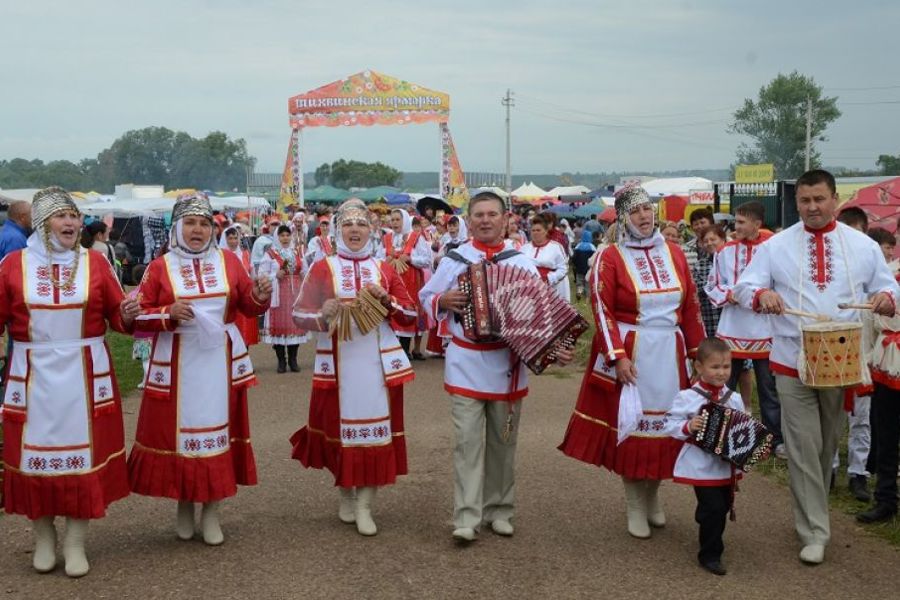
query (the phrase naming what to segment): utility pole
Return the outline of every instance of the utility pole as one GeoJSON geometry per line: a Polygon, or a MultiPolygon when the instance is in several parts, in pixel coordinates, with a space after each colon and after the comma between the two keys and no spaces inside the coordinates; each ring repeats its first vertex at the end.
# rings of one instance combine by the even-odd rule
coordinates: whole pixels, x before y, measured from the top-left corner
{"type": "Polygon", "coordinates": [[[806,119],[805,153],[805,171],[810,171],[811,151],[811,140],[812,118],[812,104],[811,97],[807,96],[806,119]]]}
{"type": "Polygon", "coordinates": [[[511,153],[510,120],[510,109],[514,104],[511,90],[507,88],[506,96],[501,100],[501,104],[506,107],[506,173],[505,184],[506,192],[510,194],[512,190],[511,169],[511,153]]]}

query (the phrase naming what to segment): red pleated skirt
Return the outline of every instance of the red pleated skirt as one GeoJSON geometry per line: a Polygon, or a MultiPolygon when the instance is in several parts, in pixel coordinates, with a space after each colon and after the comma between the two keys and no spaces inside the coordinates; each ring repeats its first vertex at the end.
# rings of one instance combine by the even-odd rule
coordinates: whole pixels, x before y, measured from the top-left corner
{"type": "Polygon", "coordinates": [[[376,446],[343,446],[340,437],[340,416],[337,390],[312,388],[308,425],[296,432],[290,439],[292,446],[292,457],[308,468],[327,469],[335,476],[335,485],[340,487],[381,486],[395,483],[397,476],[406,475],[408,468],[403,419],[403,386],[388,387],[388,394],[393,436],[390,443],[376,446]]]}
{"type": "Polygon", "coordinates": [[[229,398],[229,427],[230,447],[222,453],[204,457],[193,457],[175,453],[175,441],[177,425],[177,405],[174,399],[146,390],[142,402],[135,443],[128,460],[128,473],[132,492],[143,495],[203,503],[219,500],[236,495],[238,485],[257,485],[257,473],[250,438],[247,398],[247,385],[233,388],[229,398]]]}
{"type": "Polygon", "coordinates": [[[621,386],[600,384],[592,378],[592,368],[597,355],[597,344],[595,343],[584,375],[575,410],[572,415],[563,441],[558,448],[566,455],[586,463],[603,467],[625,478],[661,480],[672,478],[675,462],[684,442],[670,437],[649,437],[629,436],[621,445],[617,445],[617,433],[619,398],[621,386]]]}

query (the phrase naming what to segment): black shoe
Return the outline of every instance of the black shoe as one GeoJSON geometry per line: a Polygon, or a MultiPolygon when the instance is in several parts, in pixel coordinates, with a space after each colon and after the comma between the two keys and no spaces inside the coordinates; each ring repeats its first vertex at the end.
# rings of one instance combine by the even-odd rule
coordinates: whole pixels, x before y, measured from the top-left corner
{"type": "Polygon", "coordinates": [[[849,479],[848,486],[850,492],[856,500],[867,503],[871,501],[871,496],[867,488],[868,482],[868,478],[863,475],[851,475],[849,479]]]}
{"type": "Polygon", "coordinates": [[[273,347],[276,354],[277,360],[277,373],[285,373],[287,369],[286,352],[284,345],[274,345],[273,347]]]}
{"type": "Polygon", "coordinates": [[[727,571],[726,569],[719,559],[704,561],[700,560],[700,566],[706,570],[718,576],[722,576],[726,575],[727,571]]]}
{"type": "Polygon", "coordinates": [[[292,345],[287,347],[288,353],[288,365],[291,372],[301,372],[297,361],[297,357],[299,346],[297,345],[292,345]]]}
{"type": "Polygon", "coordinates": [[[897,513],[897,506],[883,503],[876,503],[873,507],[866,511],[856,514],[857,521],[861,523],[873,523],[889,521],[893,519],[897,513]]]}
{"type": "Polygon", "coordinates": [[[422,353],[413,351],[415,352],[411,352],[410,359],[418,361],[422,361],[426,360],[426,358],[422,353]]]}
{"type": "Polygon", "coordinates": [[[829,489],[829,493],[833,492],[835,488],[837,476],[837,470],[833,468],[829,489]]]}

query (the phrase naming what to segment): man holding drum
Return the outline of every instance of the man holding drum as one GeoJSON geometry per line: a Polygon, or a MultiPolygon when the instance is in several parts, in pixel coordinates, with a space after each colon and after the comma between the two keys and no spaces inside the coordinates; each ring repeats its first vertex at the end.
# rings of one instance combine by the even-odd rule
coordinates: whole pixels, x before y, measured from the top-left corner
{"type": "MultiPolygon", "coordinates": [[[[808,564],[821,564],[830,535],[828,495],[834,453],[844,424],[843,387],[822,387],[809,377],[813,365],[807,363],[816,348],[802,348],[801,329],[816,321],[808,316],[822,315],[837,326],[858,327],[858,309],[839,309],[839,304],[868,302],[876,314],[893,315],[900,289],[889,271],[877,244],[865,235],[835,220],[838,199],[833,175],[824,170],[812,170],[801,176],[796,183],[797,208],[802,221],[774,236],[762,246],[738,281],[733,294],[741,305],[772,316],[773,340],[770,361],[782,407],[782,426],[787,453],[796,528],[802,544],[800,560],[808,564]]],[[[860,347],[837,359],[859,360],[860,347]]],[[[851,388],[857,382],[843,384],[851,388]]]]}

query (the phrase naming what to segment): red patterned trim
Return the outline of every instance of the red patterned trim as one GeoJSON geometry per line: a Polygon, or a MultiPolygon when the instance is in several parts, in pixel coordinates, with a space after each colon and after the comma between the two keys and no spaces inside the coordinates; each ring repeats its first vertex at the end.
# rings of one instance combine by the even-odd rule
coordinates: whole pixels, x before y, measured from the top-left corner
{"type": "MultiPolygon", "coordinates": [[[[731,478],[705,480],[674,476],[672,482],[685,484],[700,487],[716,487],[727,486],[731,484],[731,478]]],[[[739,479],[742,477],[742,473],[736,473],[736,478],[739,479]]]]}
{"type": "Polygon", "coordinates": [[[479,351],[488,351],[504,349],[508,347],[505,342],[474,342],[454,336],[452,338],[452,342],[462,348],[479,351]]]}
{"type": "Polygon", "coordinates": [[[770,360],[770,368],[773,373],[784,375],[796,378],[799,378],[799,372],[795,369],[770,360]]]}
{"type": "Polygon", "coordinates": [[[896,390],[900,390],[900,377],[893,376],[886,372],[873,368],[872,367],[871,373],[873,382],[877,383],[896,390]]]}
{"type": "Polygon", "coordinates": [[[489,401],[515,401],[520,400],[526,396],[528,392],[528,387],[509,393],[494,393],[472,390],[465,388],[455,386],[445,383],[444,388],[448,393],[478,400],[489,401]]]}

